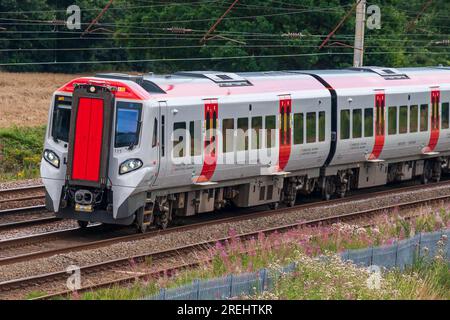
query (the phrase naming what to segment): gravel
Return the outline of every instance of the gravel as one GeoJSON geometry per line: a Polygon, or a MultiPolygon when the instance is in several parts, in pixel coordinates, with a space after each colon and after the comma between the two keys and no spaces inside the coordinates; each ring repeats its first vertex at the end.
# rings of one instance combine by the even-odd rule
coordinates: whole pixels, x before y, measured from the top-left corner
{"type": "MultiPolygon", "coordinates": [[[[40,274],[64,270],[70,265],[82,266],[97,263],[104,261],[165,250],[202,241],[211,240],[229,235],[231,229],[238,233],[242,233],[307,220],[347,213],[358,210],[364,210],[413,200],[426,199],[432,196],[445,195],[450,195],[450,188],[446,186],[428,186],[418,191],[406,191],[394,196],[385,195],[365,200],[358,200],[345,204],[325,205],[317,208],[293,210],[285,214],[235,222],[224,223],[197,228],[192,230],[162,235],[156,235],[147,239],[119,243],[95,249],[67,253],[25,262],[18,263],[13,265],[0,266],[0,282],[40,274]]],[[[447,201],[445,207],[450,206],[447,201]]]]}
{"type": "Polygon", "coordinates": [[[0,190],[2,190],[14,188],[31,186],[40,185],[42,184],[42,182],[40,178],[35,178],[37,179],[31,179],[19,180],[4,182],[0,182],[0,190]]]}
{"type": "MultiPolygon", "coordinates": [[[[10,239],[18,238],[35,235],[46,233],[54,231],[61,231],[74,228],[78,226],[77,222],[73,220],[63,220],[61,221],[53,222],[32,226],[2,231],[0,233],[0,241],[4,241],[10,239]]],[[[48,217],[54,216],[51,212],[46,215],[42,215],[39,217],[50,216],[48,217]]],[[[0,280],[1,278],[1,272],[0,274],[0,280]]]]}

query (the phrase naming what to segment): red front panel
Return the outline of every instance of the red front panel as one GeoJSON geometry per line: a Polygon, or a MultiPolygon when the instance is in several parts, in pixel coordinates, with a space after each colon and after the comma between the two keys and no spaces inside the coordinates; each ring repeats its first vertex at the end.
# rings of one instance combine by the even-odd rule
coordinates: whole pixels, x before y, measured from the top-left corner
{"type": "Polygon", "coordinates": [[[74,149],[72,163],[72,180],[80,180],[97,182],[99,179],[99,174],[101,154],[103,123],[103,100],[99,99],[85,98],[80,98],[78,108],[75,131],[74,144],[74,149]]]}

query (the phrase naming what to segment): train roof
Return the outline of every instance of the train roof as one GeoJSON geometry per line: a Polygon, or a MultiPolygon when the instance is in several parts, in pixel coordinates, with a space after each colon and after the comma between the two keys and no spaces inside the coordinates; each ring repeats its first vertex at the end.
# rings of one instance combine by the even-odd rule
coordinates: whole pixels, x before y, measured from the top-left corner
{"type": "Polygon", "coordinates": [[[157,75],[150,73],[139,75],[134,75],[115,73],[98,74],[92,78],[85,78],[75,79],[57,91],[71,91],[76,82],[82,80],[86,83],[90,81],[105,81],[108,85],[123,83],[132,91],[139,87],[138,99],[158,98],[162,95],[165,99],[169,97],[209,96],[214,97],[245,94],[256,94],[272,92],[278,94],[288,94],[294,91],[301,91],[324,90],[329,87],[337,90],[343,89],[371,87],[381,89],[390,87],[423,85],[428,86],[437,86],[443,84],[450,84],[450,67],[439,67],[403,68],[368,67],[333,70],[296,70],[234,73],[217,71],[183,71],[166,75],[157,75]]]}

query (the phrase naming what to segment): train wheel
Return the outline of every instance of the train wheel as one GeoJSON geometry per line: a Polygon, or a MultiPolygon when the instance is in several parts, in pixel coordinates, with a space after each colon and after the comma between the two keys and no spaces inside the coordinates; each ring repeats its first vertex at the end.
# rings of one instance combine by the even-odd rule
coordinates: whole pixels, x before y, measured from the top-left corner
{"type": "Polygon", "coordinates": [[[138,232],[143,233],[145,233],[146,232],[148,228],[148,224],[144,222],[144,207],[140,207],[136,212],[136,217],[135,224],[138,232]]]}
{"type": "Polygon", "coordinates": [[[167,214],[165,213],[161,213],[155,216],[155,225],[160,229],[165,229],[168,227],[169,223],[169,218],[167,214]]]}
{"type": "Polygon", "coordinates": [[[421,177],[421,182],[422,184],[426,184],[429,183],[433,175],[433,170],[431,162],[427,161],[424,163],[423,173],[421,177]]]}
{"type": "Polygon", "coordinates": [[[330,200],[331,197],[334,192],[334,185],[331,179],[330,178],[326,178],[322,190],[322,199],[327,201],[330,200]]]}
{"type": "Polygon", "coordinates": [[[296,199],[292,199],[294,200],[291,200],[287,202],[286,203],[287,206],[289,207],[293,207],[295,205],[296,201],[296,199]]]}
{"type": "Polygon", "coordinates": [[[278,202],[276,202],[268,204],[269,208],[272,210],[276,210],[278,208],[279,204],[278,202]]]}
{"type": "Polygon", "coordinates": [[[80,228],[84,229],[85,227],[86,229],[89,223],[88,221],[84,221],[78,220],[77,222],[80,228]]]}

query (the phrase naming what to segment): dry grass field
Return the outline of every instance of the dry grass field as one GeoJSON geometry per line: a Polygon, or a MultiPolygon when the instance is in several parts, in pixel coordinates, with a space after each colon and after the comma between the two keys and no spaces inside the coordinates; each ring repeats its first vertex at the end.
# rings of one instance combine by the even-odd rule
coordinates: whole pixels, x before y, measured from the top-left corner
{"type": "Polygon", "coordinates": [[[27,73],[16,73],[0,72],[0,128],[4,128],[13,126],[26,127],[45,125],[47,122],[47,115],[52,93],[58,88],[79,75],[67,74],[27,73]]]}

